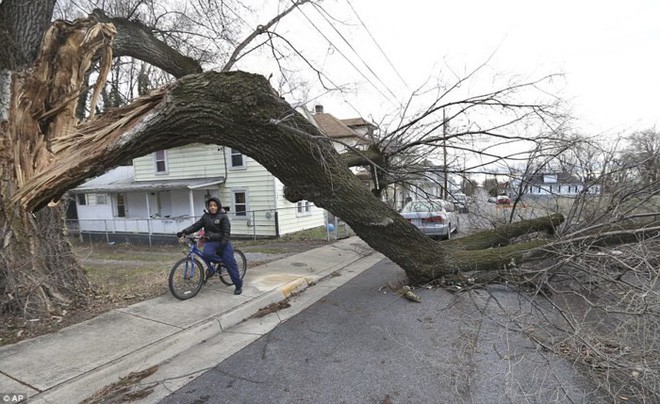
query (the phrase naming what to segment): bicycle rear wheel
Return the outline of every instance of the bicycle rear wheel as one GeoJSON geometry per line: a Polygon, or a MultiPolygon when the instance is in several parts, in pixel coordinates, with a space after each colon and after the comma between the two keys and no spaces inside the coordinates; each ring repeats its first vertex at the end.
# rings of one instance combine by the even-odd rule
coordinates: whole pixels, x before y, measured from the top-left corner
{"type": "Polygon", "coordinates": [[[200,261],[189,256],[176,262],[169,273],[169,288],[171,292],[177,299],[184,300],[194,297],[200,290],[204,282],[204,276],[203,267],[200,261]]]}
{"type": "MultiPolygon", "coordinates": [[[[243,252],[237,249],[234,249],[234,257],[237,264],[238,269],[241,280],[245,275],[247,267],[247,261],[245,256],[243,252]]],[[[226,266],[224,263],[220,263],[218,272],[219,272],[220,279],[225,285],[230,286],[234,284],[230,277],[226,266]]]]}

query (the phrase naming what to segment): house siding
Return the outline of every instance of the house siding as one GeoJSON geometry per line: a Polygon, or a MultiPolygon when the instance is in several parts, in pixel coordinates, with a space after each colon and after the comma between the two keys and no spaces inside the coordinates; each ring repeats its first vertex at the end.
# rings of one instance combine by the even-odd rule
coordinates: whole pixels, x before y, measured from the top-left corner
{"type": "Polygon", "coordinates": [[[325,225],[325,211],[311,204],[311,213],[308,215],[297,215],[297,205],[289,203],[291,206],[279,208],[280,221],[281,225],[280,232],[282,235],[298,231],[317,227],[325,225]]]}
{"type": "Polygon", "coordinates": [[[310,215],[299,215],[297,212],[297,204],[289,201],[284,198],[284,186],[278,179],[276,181],[278,200],[278,211],[280,227],[280,236],[302,230],[309,229],[325,225],[326,221],[326,212],[321,208],[316,207],[312,203],[310,215]]]}
{"type": "Polygon", "coordinates": [[[215,145],[207,145],[195,144],[167,150],[167,156],[168,174],[156,174],[154,162],[154,153],[134,159],[133,164],[136,181],[147,181],[151,180],[199,178],[219,176],[223,176],[226,174],[225,165],[225,160],[222,152],[223,147],[215,145]]]}
{"type": "Polygon", "coordinates": [[[343,153],[347,151],[352,149],[365,150],[368,146],[362,142],[359,142],[356,138],[345,137],[347,138],[334,139],[333,145],[335,149],[338,153],[343,153]]]}
{"type": "MultiPolygon", "coordinates": [[[[168,175],[155,174],[153,154],[134,159],[135,178],[139,181],[194,178],[210,176],[224,176],[226,181],[211,194],[219,197],[223,205],[229,208],[229,215],[232,226],[232,234],[242,236],[272,237],[310,228],[325,225],[325,210],[312,206],[310,215],[297,215],[297,205],[288,201],[283,197],[283,185],[267,169],[251,158],[245,156],[245,167],[231,168],[231,149],[210,145],[198,145],[167,150],[168,175]],[[244,216],[237,215],[233,199],[234,192],[246,192],[248,213],[244,216]],[[279,232],[276,226],[276,209],[278,214],[279,232]],[[225,170],[225,160],[228,164],[225,170]]],[[[167,195],[167,199],[172,202],[164,207],[161,201],[162,211],[157,214],[166,220],[171,218],[180,225],[194,222],[203,212],[203,202],[209,195],[207,191],[194,191],[195,212],[191,218],[180,218],[190,214],[188,190],[173,190],[161,195],[161,200],[167,195]]],[[[133,195],[127,195],[127,210],[143,217],[148,213],[144,195],[141,201],[133,195]]],[[[156,195],[150,195],[149,208],[153,215],[157,210],[156,195]]]]}
{"type": "MultiPolygon", "coordinates": [[[[224,206],[229,207],[232,226],[232,233],[247,235],[276,236],[274,209],[275,205],[273,193],[273,176],[261,165],[245,155],[245,168],[227,170],[226,181],[220,189],[220,198],[224,206]],[[236,215],[233,197],[234,192],[246,192],[247,215],[243,216],[236,215]]],[[[230,158],[230,149],[226,148],[225,152],[228,159],[230,158]]]]}

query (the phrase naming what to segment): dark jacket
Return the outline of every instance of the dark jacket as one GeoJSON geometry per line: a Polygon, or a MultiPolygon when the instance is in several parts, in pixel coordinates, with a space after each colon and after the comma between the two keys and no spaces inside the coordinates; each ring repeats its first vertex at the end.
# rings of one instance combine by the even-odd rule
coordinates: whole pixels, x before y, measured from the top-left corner
{"type": "Polygon", "coordinates": [[[196,222],[182,231],[185,234],[190,234],[204,228],[204,237],[211,241],[220,241],[222,247],[224,247],[230,239],[231,231],[231,227],[229,219],[225,211],[217,198],[210,198],[209,200],[215,200],[218,204],[219,208],[218,212],[214,215],[206,211],[200,219],[196,222]]]}

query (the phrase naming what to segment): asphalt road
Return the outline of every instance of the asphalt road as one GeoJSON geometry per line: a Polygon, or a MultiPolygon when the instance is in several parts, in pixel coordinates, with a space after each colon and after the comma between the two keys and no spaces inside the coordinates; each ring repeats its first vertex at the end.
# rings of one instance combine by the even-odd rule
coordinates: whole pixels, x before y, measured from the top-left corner
{"type": "Polygon", "coordinates": [[[501,287],[455,295],[443,289],[418,289],[422,303],[412,303],[393,292],[385,285],[402,277],[402,271],[387,259],[374,266],[183,387],[162,401],[166,403],[446,403],[462,402],[483,403],[531,402],[536,403],[567,402],[599,402],[591,394],[593,386],[567,361],[541,349],[520,331],[542,326],[538,320],[552,314],[530,304],[528,298],[501,287]]]}

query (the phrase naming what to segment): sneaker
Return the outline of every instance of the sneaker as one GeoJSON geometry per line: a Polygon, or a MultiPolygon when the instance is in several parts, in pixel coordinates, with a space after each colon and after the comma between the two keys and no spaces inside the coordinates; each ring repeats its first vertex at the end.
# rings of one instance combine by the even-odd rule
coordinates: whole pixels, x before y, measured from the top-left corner
{"type": "Polygon", "coordinates": [[[234,294],[235,295],[240,295],[242,293],[242,289],[235,289],[234,294]]]}

